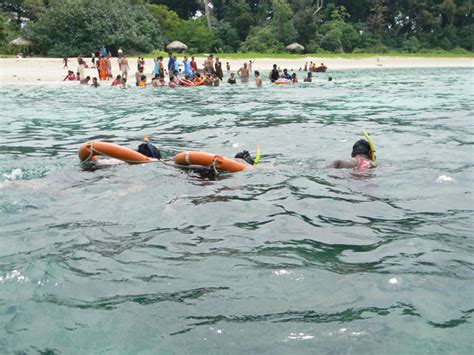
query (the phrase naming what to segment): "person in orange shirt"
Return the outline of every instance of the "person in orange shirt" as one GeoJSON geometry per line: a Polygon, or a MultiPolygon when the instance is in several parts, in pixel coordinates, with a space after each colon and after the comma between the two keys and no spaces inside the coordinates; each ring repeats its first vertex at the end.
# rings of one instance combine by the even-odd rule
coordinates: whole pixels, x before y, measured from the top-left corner
{"type": "Polygon", "coordinates": [[[107,78],[106,60],[106,59],[102,57],[99,61],[99,65],[100,69],[99,73],[100,80],[106,80],[107,78]]]}

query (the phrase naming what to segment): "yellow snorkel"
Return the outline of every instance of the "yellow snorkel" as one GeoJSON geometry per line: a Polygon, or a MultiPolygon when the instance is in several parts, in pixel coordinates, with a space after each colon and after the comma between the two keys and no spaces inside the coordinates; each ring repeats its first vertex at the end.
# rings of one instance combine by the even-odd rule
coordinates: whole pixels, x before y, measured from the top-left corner
{"type": "Polygon", "coordinates": [[[375,147],[373,142],[371,138],[365,130],[361,130],[362,135],[365,137],[369,144],[370,148],[370,154],[369,158],[374,162],[376,161],[375,152],[375,147]]]}
{"type": "Polygon", "coordinates": [[[260,145],[257,145],[257,151],[253,166],[255,166],[259,163],[260,159],[261,152],[260,145]]]}

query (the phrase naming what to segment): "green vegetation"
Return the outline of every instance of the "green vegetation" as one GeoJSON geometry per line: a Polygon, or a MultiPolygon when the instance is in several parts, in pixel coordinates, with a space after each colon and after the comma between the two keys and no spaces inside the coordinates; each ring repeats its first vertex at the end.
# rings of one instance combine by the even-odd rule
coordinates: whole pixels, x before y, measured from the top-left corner
{"type": "Polygon", "coordinates": [[[219,54],[228,58],[253,56],[250,52],[260,53],[254,57],[293,57],[287,53],[286,46],[294,41],[304,46],[304,53],[315,53],[320,57],[327,57],[333,54],[358,57],[374,55],[408,55],[412,53],[425,56],[470,56],[474,48],[473,0],[235,0],[14,0],[1,0],[0,5],[0,52],[10,53],[15,49],[7,45],[9,41],[20,35],[33,41],[35,53],[54,56],[88,54],[104,45],[114,53],[118,47],[123,47],[127,53],[142,53],[156,50],[163,51],[169,42],[178,40],[188,45],[188,53],[234,53],[230,55],[219,54]]]}

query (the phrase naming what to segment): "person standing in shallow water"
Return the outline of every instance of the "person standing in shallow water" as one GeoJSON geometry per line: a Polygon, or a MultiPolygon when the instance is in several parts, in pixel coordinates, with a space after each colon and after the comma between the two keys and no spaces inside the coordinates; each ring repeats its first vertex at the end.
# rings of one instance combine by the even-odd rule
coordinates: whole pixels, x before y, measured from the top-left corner
{"type": "Polygon", "coordinates": [[[259,71],[255,71],[254,73],[255,77],[255,82],[257,87],[262,87],[262,79],[261,79],[259,71]]]}
{"type": "Polygon", "coordinates": [[[190,65],[194,75],[197,73],[198,67],[197,69],[197,64],[195,60],[195,57],[193,56],[192,55],[190,65]]]}
{"type": "Polygon", "coordinates": [[[275,65],[274,63],[273,68],[269,75],[269,79],[273,82],[274,82],[279,79],[280,75],[276,64],[275,65]]]}
{"type": "Polygon", "coordinates": [[[247,83],[249,79],[249,69],[247,63],[244,63],[242,67],[237,71],[238,76],[239,76],[242,83],[247,83]]]}
{"type": "Polygon", "coordinates": [[[236,84],[236,81],[234,73],[231,73],[229,78],[227,82],[229,84],[236,84]]]}
{"type": "Polygon", "coordinates": [[[220,80],[224,79],[223,78],[223,75],[222,64],[219,59],[220,58],[216,58],[215,67],[215,73],[220,80]]]}

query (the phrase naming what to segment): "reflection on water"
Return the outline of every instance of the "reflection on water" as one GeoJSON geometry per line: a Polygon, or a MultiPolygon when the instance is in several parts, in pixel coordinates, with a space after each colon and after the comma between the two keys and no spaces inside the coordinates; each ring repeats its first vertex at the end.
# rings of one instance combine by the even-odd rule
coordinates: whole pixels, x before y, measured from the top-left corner
{"type": "Polygon", "coordinates": [[[322,73],[313,83],[284,87],[223,86],[216,88],[120,90],[103,86],[98,90],[76,86],[0,87],[1,177],[0,300],[0,352],[92,352],[135,353],[141,352],[200,353],[285,353],[296,350],[300,353],[349,351],[354,353],[469,352],[473,308],[473,159],[472,90],[472,69],[415,69],[335,72],[331,84],[322,73]],[[262,145],[262,160],[259,169],[220,176],[216,181],[166,164],[116,165],[90,171],[82,168],[76,155],[78,146],[86,140],[101,139],[136,148],[146,133],[167,158],[182,150],[201,150],[231,156],[245,148],[255,155],[256,145],[262,145]],[[362,127],[373,136],[380,167],[367,174],[325,168],[331,159],[348,157],[362,127]]]}

